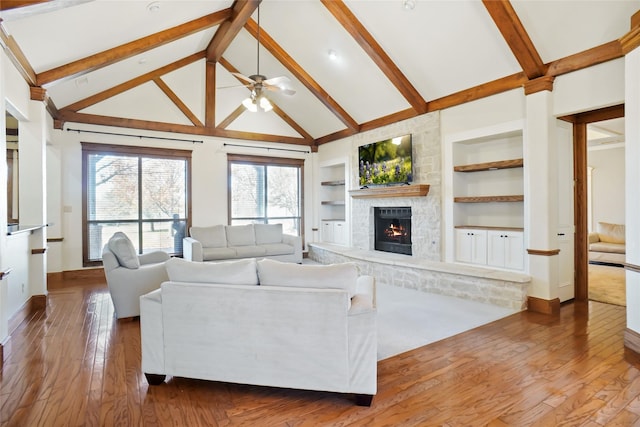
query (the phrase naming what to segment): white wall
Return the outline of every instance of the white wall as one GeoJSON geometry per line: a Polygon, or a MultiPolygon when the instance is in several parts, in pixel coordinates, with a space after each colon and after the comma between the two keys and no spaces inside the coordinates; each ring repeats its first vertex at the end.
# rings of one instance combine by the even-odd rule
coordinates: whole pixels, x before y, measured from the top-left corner
{"type": "MultiPolygon", "coordinates": [[[[27,155],[20,155],[20,188],[19,207],[21,223],[28,221],[28,225],[43,226],[46,222],[44,207],[46,196],[44,188],[45,180],[44,154],[47,135],[52,122],[46,113],[44,103],[30,100],[30,88],[2,50],[0,56],[0,99],[2,103],[0,124],[5,128],[5,109],[19,120],[19,150],[27,155]]],[[[0,284],[0,344],[4,341],[8,333],[8,319],[33,295],[46,294],[46,256],[42,254],[32,254],[30,250],[46,248],[46,228],[40,228],[36,231],[17,236],[7,236],[7,192],[2,190],[0,198],[0,269],[4,270],[11,269],[11,273],[0,284]]],[[[0,188],[6,188],[6,162],[1,162],[0,173],[0,188]]],[[[0,151],[4,152],[6,148],[6,137],[3,130],[0,140],[0,151]]]]}
{"type": "Polygon", "coordinates": [[[623,147],[609,149],[589,150],[588,155],[588,166],[593,168],[591,186],[592,192],[591,199],[593,216],[592,221],[594,231],[599,221],[620,224],[625,224],[625,151],[623,147]]]}
{"type": "MultiPolygon", "coordinates": [[[[305,159],[305,194],[312,194],[313,170],[310,154],[304,153],[305,147],[293,147],[289,145],[223,140],[219,138],[200,137],[108,127],[103,127],[75,124],[70,124],[71,129],[77,129],[136,135],[156,136],[181,139],[188,141],[202,139],[204,143],[158,140],[57,130],[53,132],[52,146],[49,151],[55,150],[60,156],[60,189],[49,189],[62,205],[62,219],[61,236],[64,240],[52,257],[58,257],[62,271],[82,269],[82,181],[81,142],[158,147],[171,149],[192,150],[192,225],[205,226],[223,223],[227,224],[227,153],[279,157],[300,158],[305,159]],[[302,151],[299,153],[255,148],[225,147],[225,142],[256,147],[293,149],[302,151]]],[[[305,198],[305,212],[311,212],[313,198],[305,198]]],[[[305,236],[312,236],[311,225],[309,220],[305,225],[305,236]]]]}

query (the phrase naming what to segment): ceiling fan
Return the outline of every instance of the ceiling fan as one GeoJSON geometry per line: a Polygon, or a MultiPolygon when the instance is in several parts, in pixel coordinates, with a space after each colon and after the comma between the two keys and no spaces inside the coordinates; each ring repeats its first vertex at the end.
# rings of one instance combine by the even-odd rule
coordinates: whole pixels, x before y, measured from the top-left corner
{"type": "Polygon", "coordinates": [[[263,111],[270,111],[273,107],[270,101],[265,95],[264,91],[269,91],[278,92],[290,96],[297,92],[289,86],[290,80],[287,76],[268,78],[260,73],[260,58],[259,54],[260,44],[260,7],[258,7],[257,14],[257,70],[256,74],[248,76],[235,72],[230,73],[240,80],[245,81],[245,87],[250,88],[251,92],[250,96],[243,101],[243,105],[251,112],[255,112],[259,109],[263,111]]]}

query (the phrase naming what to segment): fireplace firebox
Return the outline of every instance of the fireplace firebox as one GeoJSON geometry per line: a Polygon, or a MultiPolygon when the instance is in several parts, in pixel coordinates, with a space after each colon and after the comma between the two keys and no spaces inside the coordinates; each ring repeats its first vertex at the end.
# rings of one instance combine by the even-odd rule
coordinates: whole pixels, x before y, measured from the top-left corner
{"type": "Polygon", "coordinates": [[[374,249],[381,251],[412,255],[411,232],[411,207],[374,207],[374,226],[375,230],[374,237],[374,249]]]}

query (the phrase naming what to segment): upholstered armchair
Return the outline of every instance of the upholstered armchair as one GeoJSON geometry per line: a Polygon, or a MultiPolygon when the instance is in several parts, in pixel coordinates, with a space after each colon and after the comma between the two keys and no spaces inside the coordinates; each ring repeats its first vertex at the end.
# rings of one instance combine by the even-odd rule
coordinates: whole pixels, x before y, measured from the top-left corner
{"type": "Polygon", "coordinates": [[[105,275],[110,294],[115,309],[116,319],[140,316],[140,296],[159,288],[162,283],[168,280],[167,272],[164,264],[170,257],[166,252],[158,251],[140,255],[137,254],[133,245],[126,235],[121,232],[117,232],[104,247],[102,255],[105,275]]]}

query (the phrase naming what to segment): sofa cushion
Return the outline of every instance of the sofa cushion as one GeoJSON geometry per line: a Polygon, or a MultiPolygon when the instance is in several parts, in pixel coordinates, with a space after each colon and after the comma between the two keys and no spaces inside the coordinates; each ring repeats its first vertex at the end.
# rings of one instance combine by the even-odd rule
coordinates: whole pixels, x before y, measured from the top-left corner
{"type": "Polygon", "coordinates": [[[266,251],[263,246],[251,246],[234,246],[229,248],[236,252],[235,258],[257,257],[266,256],[266,251]]]}
{"type": "Polygon", "coordinates": [[[140,266],[138,255],[132,243],[125,233],[121,232],[116,232],[109,240],[107,245],[109,250],[113,253],[122,267],[133,269],[138,269],[140,266]]]}
{"type": "Polygon", "coordinates": [[[226,226],[226,236],[229,247],[234,246],[252,246],[256,244],[255,237],[254,224],[247,224],[249,225],[226,226]]]}
{"type": "Polygon", "coordinates": [[[603,222],[598,222],[597,231],[601,242],[612,243],[625,244],[625,224],[615,224],[603,222]]]}
{"type": "Polygon", "coordinates": [[[274,243],[272,244],[263,244],[259,247],[265,248],[265,256],[278,255],[286,255],[295,253],[295,248],[291,245],[283,243],[274,243]]]}
{"type": "Polygon", "coordinates": [[[202,253],[203,255],[203,261],[219,260],[224,259],[231,259],[236,258],[236,251],[227,247],[219,248],[203,247],[202,253]]]}
{"type": "Polygon", "coordinates": [[[255,259],[249,259],[226,261],[211,263],[204,263],[188,261],[180,258],[170,258],[165,264],[170,281],[177,282],[206,283],[247,285],[258,285],[258,280],[255,259]]]}
{"type": "Polygon", "coordinates": [[[207,247],[214,248],[223,248],[227,246],[226,234],[224,225],[214,225],[216,226],[204,227],[190,227],[190,236],[201,243],[203,248],[207,247]]]}
{"type": "Polygon", "coordinates": [[[603,252],[610,253],[625,254],[626,249],[625,245],[621,244],[613,243],[600,242],[596,242],[589,245],[589,250],[593,252],[603,252]]]}
{"type": "Polygon", "coordinates": [[[323,288],[342,289],[347,291],[350,298],[355,295],[358,275],[358,270],[355,263],[344,263],[325,265],[303,265],[291,263],[287,263],[269,259],[263,259],[257,262],[260,285],[269,286],[301,287],[310,288],[323,288]]]}
{"type": "Polygon", "coordinates": [[[282,224],[254,224],[255,234],[255,243],[259,245],[267,244],[282,243],[283,237],[282,224]]]}

